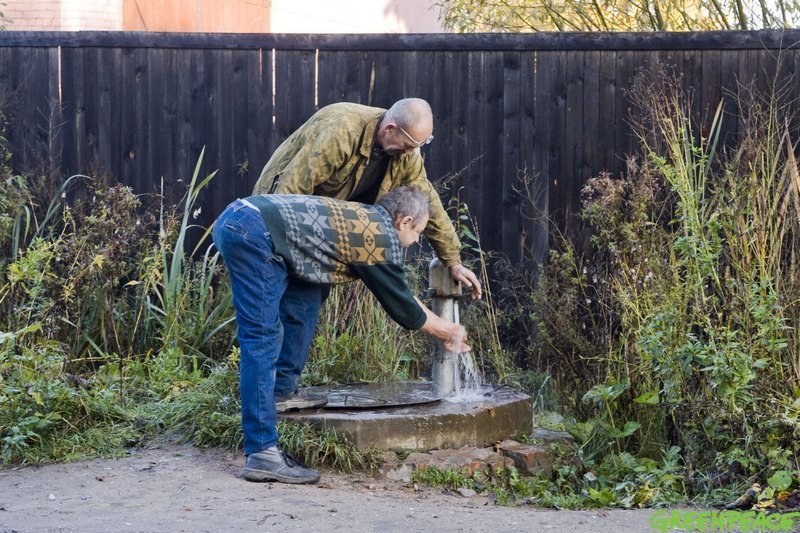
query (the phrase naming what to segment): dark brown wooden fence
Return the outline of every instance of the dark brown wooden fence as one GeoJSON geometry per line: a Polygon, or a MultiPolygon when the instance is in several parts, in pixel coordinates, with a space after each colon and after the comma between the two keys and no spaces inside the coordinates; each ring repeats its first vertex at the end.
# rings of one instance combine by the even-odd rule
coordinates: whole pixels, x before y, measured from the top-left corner
{"type": "MultiPolygon", "coordinates": [[[[231,199],[248,194],[273,149],[318,108],[332,102],[350,101],[385,107],[401,97],[416,96],[429,100],[435,113],[435,141],[423,149],[430,179],[452,177],[451,192],[467,203],[479,223],[483,248],[503,252],[513,261],[520,261],[524,245],[541,261],[547,249],[547,228],[534,209],[524,206],[516,189],[521,172],[533,177],[540,194],[537,207],[570,234],[575,230],[580,188],[586,179],[602,171],[623,172],[625,154],[635,146],[630,131],[627,89],[637,71],[658,59],[682,73],[685,87],[695,92],[694,106],[699,117],[725,99],[725,134],[730,138],[737,134],[736,86],[754,81],[765,92],[776,79],[789,81],[800,68],[800,30],[787,31],[619,34],[337,35],[223,35],[131,33],[52,33],[0,32],[0,90],[10,102],[10,141],[18,169],[42,165],[63,176],[101,170],[142,193],[159,192],[162,176],[171,194],[177,194],[179,179],[188,180],[201,149],[206,146],[203,175],[218,168],[219,174],[201,200],[204,222],[209,223],[231,199]]],[[[792,96],[800,101],[800,83],[794,82],[792,96]]]]}

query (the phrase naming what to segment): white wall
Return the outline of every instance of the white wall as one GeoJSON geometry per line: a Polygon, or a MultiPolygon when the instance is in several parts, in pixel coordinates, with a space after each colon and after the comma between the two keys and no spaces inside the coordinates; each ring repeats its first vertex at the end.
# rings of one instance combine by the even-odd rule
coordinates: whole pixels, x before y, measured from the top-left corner
{"type": "Polygon", "coordinates": [[[120,0],[61,0],[61,31],[118,30],[122,28],[122,6],[120,0]]]}
{"type": "Polygon", "coordinates": [[[269,31],[275,33],[428,33],[444,31],[438,20],[438,13],[433,4],[433,0],[272,0],[271,22],[269,31]]]}

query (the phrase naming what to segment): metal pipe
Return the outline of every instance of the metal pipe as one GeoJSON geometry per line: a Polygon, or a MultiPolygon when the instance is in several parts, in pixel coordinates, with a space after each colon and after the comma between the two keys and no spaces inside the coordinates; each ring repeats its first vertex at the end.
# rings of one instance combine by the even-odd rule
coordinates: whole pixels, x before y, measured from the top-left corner
{"type": "MultiPolygon", "coordinates": [[[[459,324],[458,298],[461,294],[461,283],[452,279],[448,268],[443,265],[438,258],[431,261],[429,268],[429,293],[432,297],[431,310],[439,316],[459,324]]],[[[432,356],[432,380],[440,394],[447,396],[455,393],[456,374],[459,370],[458,354],[445,350],[442,341],[436,340],[434,344],[432,356]]]]}

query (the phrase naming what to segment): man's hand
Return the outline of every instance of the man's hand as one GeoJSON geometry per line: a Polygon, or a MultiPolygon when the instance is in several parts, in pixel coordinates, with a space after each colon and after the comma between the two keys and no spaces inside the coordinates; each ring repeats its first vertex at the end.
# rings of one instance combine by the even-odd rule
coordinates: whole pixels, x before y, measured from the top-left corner
{"type": "Polygon", "coordinates": [[[467,335],[466,331],[464,327],[451,321],[438,316],[434,313],[415,296],[415,299],[425,313],[427,318],[420,331],[440,340],[445,350],[454,353],[463,353],[471,351],[471,347],[466,343],[467,335]]]}
{"type": "Polygon", "coordinates": [[[453,279],[462,283],[472,288],[471,295],[472,299],[479,299],[482,294],[482,290],[481,285],[474,273],[461,264],[450,266],[450,274],[453,279]]]}
{"type": "Polygon", "coordinates": [[[471,347],[466,343],[467,336],[465,328],[463,326],[456,324],[452,324],[449,328],[449,336],[445,339],[442,340],[444,349],[452,353],[460,354],[461,353],[466,353],[471,351],[471,347]]]}

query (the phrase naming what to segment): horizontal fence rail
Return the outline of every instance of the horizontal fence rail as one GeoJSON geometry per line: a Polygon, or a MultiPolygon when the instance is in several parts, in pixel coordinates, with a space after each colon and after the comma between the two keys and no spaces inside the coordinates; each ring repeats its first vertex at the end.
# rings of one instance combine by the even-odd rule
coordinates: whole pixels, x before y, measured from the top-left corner
{"type": "MultiPolygon", "coordinates": [[[[587,179],[604,171],[620,176],[625,170],[625,156],[636,147],[631,130],[628,91],[636,73],[658,61],[679,74],[685,89],[693,94],[693,110],[700,121],[709,120],[720,101],[724,102],[723,136],[735,140],[738,130],[737,90],[751,83],[764,93],[779,82],[789,83],[800,70],[800,30],[751,32],[360,35],[167,34],[126,32],[0,32],[0,94],[5,100],[13,165],[20,170],[35,168],[63,176],[101,172],[143,194],[160,193],[162,185],[172,201],[180,199],[201,149],[206,148],[202,172],[220,171],[199,201],[202,211],[198,223],[209,224],[233,198],[248,195],[273,149],[321,106],[344,100],[384,107],[403,97],[418,96],[432,103],[435,141],[422,149],[430,179],[448,184],[445,195],[465,202],[479,225],[482,248],[504,254],[512,262],[545,260],[548,247],[548,219],[569,236],[577,232],[581,188],[587,179]],[[534,195],[534,206],[524,200],[520,190],[525,176],[534,195]]],[[[800,82],[789,85],[795,108],[800,100],[800,82]]]]}

